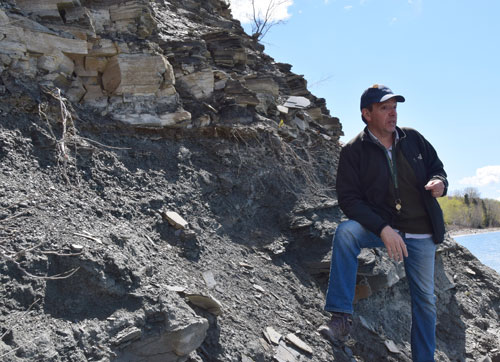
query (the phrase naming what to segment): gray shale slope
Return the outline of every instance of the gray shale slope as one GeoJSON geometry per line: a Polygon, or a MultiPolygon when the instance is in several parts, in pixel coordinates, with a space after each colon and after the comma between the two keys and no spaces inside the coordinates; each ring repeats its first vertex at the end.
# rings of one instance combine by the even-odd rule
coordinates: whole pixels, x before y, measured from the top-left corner
{"type": "MultiPolygon", "coordinates": [[[[218,0],[161,1],[69,0],[38,1],[12,0],[0,3],[0,361],[410,361],[410,296],[402,267],[390,261],[381,249],[360,254],[355,310],[355,326],[352,338],[343,345],[331,345],[317,331],[329,319],[323,308],[332,235],[343,216],[338,207],[334,187],[341,126],[338,119],[331,116],[324,101],[309,93],[305,79],[291,71],[291,65],[275,62],[232,18],[227,4],[218,0]]],[[[448,237],[436,257],[436,293],[438,298],[437,361],[500,361],[500,275],[482,264],[465,249],[448,237]]]]}

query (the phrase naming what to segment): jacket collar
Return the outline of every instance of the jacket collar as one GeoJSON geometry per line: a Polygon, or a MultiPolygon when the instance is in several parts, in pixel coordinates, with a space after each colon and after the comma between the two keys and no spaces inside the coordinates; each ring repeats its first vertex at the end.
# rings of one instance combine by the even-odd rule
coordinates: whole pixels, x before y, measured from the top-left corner
{"type": "MultiPolygon", "coordinates": [[[[366,126],[362,132],[361,133],[361,139],[362,141],[366,141],[376,143],[375,139],[371,136],[367,126],[366,126]]],[[[399,137],[399,141],[400,141],[405,138],[406,138],[406,133],[400,128],[396,126],[396,131],[399,137]]]]}

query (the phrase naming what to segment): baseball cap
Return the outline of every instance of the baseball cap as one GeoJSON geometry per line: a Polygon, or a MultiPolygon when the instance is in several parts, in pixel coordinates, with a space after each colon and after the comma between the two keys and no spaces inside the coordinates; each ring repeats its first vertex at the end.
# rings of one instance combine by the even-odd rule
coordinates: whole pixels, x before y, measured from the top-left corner
{"type": "Polygon", "coordinates": [[[383,85],[375,84],[369,88],[364,91],[361,97],[360,109],[366,108],[370,105],[374,103],[384,102],[385,101],[392,98],[395,98],[397,102],[405,102],[405,98],[403,96],[394,94],[391,89],[383,85]]]}

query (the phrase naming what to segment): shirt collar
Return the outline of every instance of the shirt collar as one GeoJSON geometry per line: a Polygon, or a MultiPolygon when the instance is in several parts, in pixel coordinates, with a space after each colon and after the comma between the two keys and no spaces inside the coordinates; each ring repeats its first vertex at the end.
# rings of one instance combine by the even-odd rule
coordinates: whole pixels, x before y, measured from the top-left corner
{"type": "MultiPolygon", "coordinates": [[[[367,128],[368,133],[371,138],[377,143],[381,145],[385,148],[378,138],[367,128]]],[[[395,132],[395,137],[394,144],[396,144],[398,143],[400,138],[399,134],[396,129],[395,132]]],[[[390,150],[392,147],[392,146],[388,149],[390,150]]]]}

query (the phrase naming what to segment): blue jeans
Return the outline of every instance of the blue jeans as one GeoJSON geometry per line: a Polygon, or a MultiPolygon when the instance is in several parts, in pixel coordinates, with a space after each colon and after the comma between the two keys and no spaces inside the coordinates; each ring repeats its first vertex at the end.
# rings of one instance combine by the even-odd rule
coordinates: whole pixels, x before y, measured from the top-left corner
{"type": "MultiPolygon", "coordinates": [[[[405,270],[409,285],[411,297],[412,314],[411,343],[413,361],[434,361],[436,312],[434,289],[434,268],[436,245],[431,238],[417,239],[403,237],[408,251],[408,257],[404,259],[405,270]]],[[[348,220],[339,225],[334,235],[329,284],[326,299],[325,310],[331,312],[340,312],[352,314],[358,263],[357,258],[362,248],[385,247],[379,236],[367,230],[356,221],[348,220]]]]}

